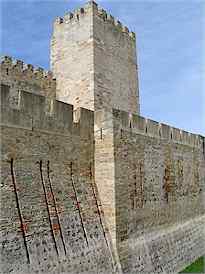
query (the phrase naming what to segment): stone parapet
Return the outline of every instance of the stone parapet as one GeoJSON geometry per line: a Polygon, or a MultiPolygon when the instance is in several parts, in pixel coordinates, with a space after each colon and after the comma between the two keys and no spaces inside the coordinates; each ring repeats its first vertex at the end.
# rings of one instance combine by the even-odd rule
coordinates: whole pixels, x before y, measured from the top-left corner
{"type": "Polygon", "coordinates": [[[80,21],[82,16],[84,16],[89,13],[92,9],[94,15],[101,17],[104,20],[105,24],[111,24],[115,30],[117,30],[125,34],[129,37],[134,40],[136,39],[136,36],[134,32],[130,32],[128,28],[129,27],[124,26],[119,20],[115,18],[110,14],[93,1],[89,1],[85,6],[74,10],[73,12],[69,12],[67,13],[62,17],[57,17],[54,22],[55,25],[66,24],[70,23],[72,24],[73,22],[80,21]]]}
{"type": "Polygon", "coordinates": [[[22,89],[29,92],[38,93],[34,91],[38,89],[40,94],[47,96],[55,97],[56,89],[56,81],[51,71],[47,71],[39,67],[35,67],[30,64],[25,64],[23,61],[14,59],[14,58],[7,56],[2,56],[0,64],[0,72],[1,70],[0,78],[1,82],[12,87],[15,92],[18,89],[22,89]]]}
{"type": "Polygon", "coordinates": [[[141,116],[123,111],[114,109],[113,112],[113,116],[116,121],[116,124],[123,130],[128,130],[137,133],[157,138],[162,139],[168,139],[170,142],[184,144],[182,145],[187,145],[195,147],[203,147],[204,141],[204,137],[200,135],[191,133],[168,125],[166,124],[157,122],[153,120],[147,119],[141,116]]]}
{"type": "Polygon", "coordinates": [[[49,99],[44,96],[31,93],[23,91],[20,91],[17,104],[18,107],[14,108],[10,101],[10,94],[9,87],[2,85],[1,90],[1,122],[3,125],[27,128],[31,130],[40,130],[62,134],[68,135],[72,134],[81,136],[86,137],[90,136],[93,131],[94,115],[92,111],[86,109],[80,108],[75,111],[75,118],[77,112],[77,117],[74,122],[74,115],[73,106],[53,99],[49,99]]]}

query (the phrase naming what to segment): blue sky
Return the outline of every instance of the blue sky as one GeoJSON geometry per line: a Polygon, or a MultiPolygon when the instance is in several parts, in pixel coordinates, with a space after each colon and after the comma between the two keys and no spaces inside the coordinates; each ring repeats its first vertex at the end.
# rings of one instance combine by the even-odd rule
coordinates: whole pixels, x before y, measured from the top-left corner
{"type": "MultiPolygon", "coordinates": [[[[203,30],[203,26],[205,22],[205,1],[201,0],[186,0],[182,1],[168,0],[145,0],[141,1],[135,0],[97,0],[98,4],[108,11],[137,34],[137,49],[139,69],[139,76],[141,111],[141,115],[162,122],[193,132],[205,135],[205,34],[203,30]]],[[[83,5],[85,1],[77,0],[73,1],[67,0],[34,0],[0,0],[1,6],[1,24],[0,28],[1,42],[1,54],[5,55],[9,55],[35,65],[48,69],[49,67],[49,42],[52,30],[52,25],[53,19],[57,16],[63,16],[66,12],[83,5]]]]}

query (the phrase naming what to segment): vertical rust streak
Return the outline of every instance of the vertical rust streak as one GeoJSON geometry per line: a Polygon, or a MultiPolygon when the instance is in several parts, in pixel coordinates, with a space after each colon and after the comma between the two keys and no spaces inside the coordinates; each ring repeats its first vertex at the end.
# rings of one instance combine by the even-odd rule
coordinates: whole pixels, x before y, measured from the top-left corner
{"type": "Polygon", "coordinates": [[[28,249],[26,238],[25,232],[23,226],[23,220],[20,207],[18,195],[16,184],[15,174],[14,169],[13,159],[12,157],[10,164],[11,162],[11,175],[14,188],[15,195],[17,208],[20,221],[22,235],[23,235],[24,244],[26,252],[27,262],[29,265],[30,263],[30,259],[28,249]]]}
{"type": "Polygon", "coordinates": [[[44,194],[46,205],[48,216],[49,223],[51,232],[51,234],[54,244],[57,255],[58,256],[59,256],[58,249],[57,250],[57,245],[54,234],[52,224],[49,208],[46,192],[43,176],[42,165],[42,161],[41,159],[39,163],[38,161],[40,170],[41,181],[44,193],[44,194]]]}
{"type": "Polygon", "coordinates": [[[92,174],[92,169],[90,166],[90,177],[91,185],[93,196],[94,197],[97,210],[99,218],[103,233],[106,243],[107,247],[109,247],[108,244],[107,238],[106,235],[103,224],[100,211],[98,203],[97,198],[94,187],[93,183],[92,174]]]}
{"type": "Polygon", "coordinates": [[[142,170],[142,165],[140,162],[140,190],[141,204],[141,209],[143,206],[143,185],[142,170]]]}
{"type": "Polygon", "coordinates": [[[136,168],[137,170],[136,164],[134,167],[135,171],[134,178],[134,188],[133,203],[133,208],[134,210],[136,206],[136,202],[135,202],[137,198],[137,181],[136,183],[137,177],[137,173],[136,168]]]}
{"type": "Polygon", "coordinates": [[[51,192],[52,197],[53,199],[55,211],[57,217],[58,227],[59,225],[60,234],[64,250],[65,256],[67,252],[66,251],[65,243],[64,240],[61,227],[59,216],[58,214],[56,202],[53,190],[51,181],[50,176],[50,163],[48,160],[47,165],[47,172],[48,180],[51,192]]]}
{"type": "Polygon", "coordinates": [[[135,168],[135,184],[134,185],[135,189],[134,187],[135,198],[137,195],[137,182],[136,181],[137,177],[137,173],[135,168]]]}
{"type": "Polygon", "coordinates": [[[75,186],[73,175],[72,165],[72,161],[71,164],[71,178],[72,186],[75,197],[77,207],[81,223],[81,225],[83,230],[85,241],[86,239],[87,246],[89,246],[88,242],[88,238],[87,237],[86,232],[83,221],[80,208],[80,202],[78,200],[77,192],[75,186]]]}
{"type": "Polygon", "coordinates": [[[167,203],[169,202],[169,198],[170,186],[169,182],[170,178],[170,172],[169,168],[166,167],[165,169],[164,178],[164,182],[163,186],[164,192],[164,196],[167,203]]]}
{"type": "Polygon", "coordinates": [[[202,139],[202,141],[203,153],[205,159],[205,138],[203,136],[202,139]]]}

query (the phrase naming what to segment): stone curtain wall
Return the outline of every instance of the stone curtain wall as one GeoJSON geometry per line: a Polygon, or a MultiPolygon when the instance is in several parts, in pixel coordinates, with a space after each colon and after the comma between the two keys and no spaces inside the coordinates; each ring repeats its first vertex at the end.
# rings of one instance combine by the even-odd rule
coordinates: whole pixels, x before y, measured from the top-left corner
{"type": "Polygon", "coordinates": [[[2,116],[1,139],[1,157],[2,163],[1,188],[1,273],[26,273],[114,273],[115,264],[112,258],[112,249],[108,233],[105,224],[103,214],[93,176],[93,112],[81,109],[75,113],[77,123],[73,123],[73,111],[72,106],[57,101],[53,102],[53,113],[45,113],[45,98],[42,96],[21,92],[19,105],[19,109],[11,108],[9,101],[9,88],[2,85],[1,94],[1,112],[2,116]]]}
{"type": "Polygon", "coordinates": [[[204,138],[169,126],[152,121],[136,115],[130,115],[126,112],[114,110],[112,116],[102,111],[96,113],[95,137],[96,141],[96,154],[101,167],[95,169],[98,188],[103,203],[107,204],[107,200],[103,196],[100,178],[109,173],[110,167],[112,163],[108,161],[110,152],[114,159],[114,174],[111,185],[113,194],[112,200],[115,207],[110,203],[107,212],[112,213],[113,218],[107,218],[110,227],[115,226],[112,232],[113,242],[115,243],[124,273],[175,273],[204,253],[204,202],[203,198],[204,192],[205,165],[204,154],[204,138]]]}
{"type": "MultiPolygon", "coordinates": [[[[203,212],[203,203],[202,190],[204,182],[204,160],[203,155],[200,149],[178,144],[172,144],[166,141],[129,132],[123,130],[122,135],[115,144],[116,163],[115,168],[117,179],[123,176],[123,180],[128,176],[127,184],[129,189],[128,193],[130,213],[135,218],[135,222],[128,229],[129,233],[133,232],[138,233],[148,232],[159,225],[169,225],[176,222],[184,221],[189,218],[199,215],[203,212]]],[[[116,191],[122,192],[116,184],[116,191]]],[[[123,183],[122,188],[126,188],[123,183]]]]}
{"type": "Polygon", "coordinates": [[[31,93],[37,94],[49,97],[54,99],[56,95],[56,82],[51,71],[46,71],[41,68],[37,67],[36,68],[30,64],[26,64],[20,60],[16,60],[8,56],[4,56],[1,58],[0,69],[0,81],[1,83],[10,87],[10,93],[13,97],[12,99],[14,106],[18,101],[18,97],[21,90],[31,93]]]}
{"type": "Polygon", "coordinates": [[[77,9],[72,13],[67,13],[63,18],[59,17],[55,20],[51,45],[51,67],[56,78],[57,82],[57,98],[62,101],[73,104],[75,108],[80,106],[88,109],[95,110],[103,108],[108,109],[111,111],[113,107],[119,109],[135,113],[139,113],[139,96],[137,74],[136,45],[135,34],[131,32],[117,20],[112,16],[108,14],[95,3],[91,1],[82,8],[77,9]]]}
{"type": "Polygon", "coordinates": [[[114,132],[115,187],[116,211],[116,240],[120,259],[125,273],[136,273],[140,270],[156,273],[165,271],[169,273],[177,271],[196,258],[196,254],[200,256],[204,254],[204,203],[203,199],[205,176],[205,156],[203,150],[204,138],[181,131],[135,115],[131,116],[127,113],[113,110],[114,132]],[[137,246],[141,238],[144,242],[144,255],[135,256],[135,248],[139,252],[137,246]]]}
{"type": "MultiPolygon", "coordinates": [[[[119,245],[119,249],[122,248],[128,251],[129,256],[128,259],[128,266],[124,263],[122,267],[124,268],[124,273],[171,273],[178,273],[193,262],[198,258],[204,255],[204,237],[205,239],[204,226],[205,221],[204,215],[183,222],[177,223],[166,228],[162,228],[151,233],[144,234],[139,237],[129,237],[129,239],[119,245]]],[[[121,250],[121,257],[123,256],[121,250]]]]}

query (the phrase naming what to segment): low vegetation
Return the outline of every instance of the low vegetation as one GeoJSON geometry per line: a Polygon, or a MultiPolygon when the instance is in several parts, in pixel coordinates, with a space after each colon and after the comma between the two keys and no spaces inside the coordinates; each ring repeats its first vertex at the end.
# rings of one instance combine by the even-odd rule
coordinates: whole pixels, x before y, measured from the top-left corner
{"type": "Polygon", "coordinates": [[[201,257],[198,259],[193,263],[192,264],[182,271],[179,273],[205,273],[204,257],[201,257]]]}

